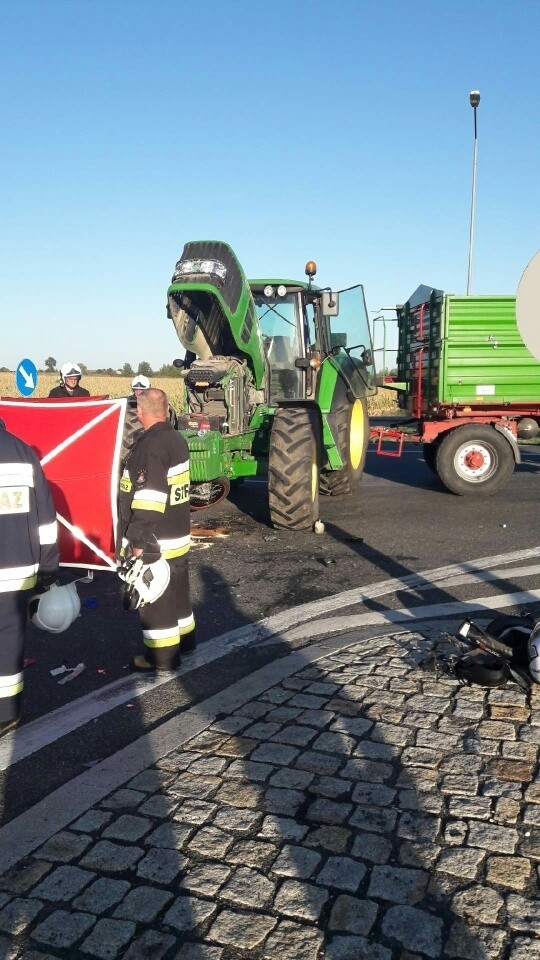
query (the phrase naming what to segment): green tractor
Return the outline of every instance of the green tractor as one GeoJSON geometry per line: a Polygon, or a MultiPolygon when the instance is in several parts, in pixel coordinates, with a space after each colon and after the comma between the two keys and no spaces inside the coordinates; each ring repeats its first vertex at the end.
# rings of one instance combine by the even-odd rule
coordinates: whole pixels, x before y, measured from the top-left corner
{"type": "Polygon", "coordinates": [[[315,263],[306,264],[307,282],[273,279],[247,281],[235,254],[225,242],[199,241],[186,243],[168,290],[168,314],[186,351],[185,358],[174,363],[182,368],[185,402],[177,421],[190,449],[191,503],[193,510],[211,506],[227,496],[231,484],[248,477],[267,476],[270,519],[274,527],[298,530],[312,528],[319,518],[319,494],[340,495],[355,493],[363,471],[369,434],[367,397],[376,393],[372,346],[362,285],[338,292],[314,286],[315,263]]]}

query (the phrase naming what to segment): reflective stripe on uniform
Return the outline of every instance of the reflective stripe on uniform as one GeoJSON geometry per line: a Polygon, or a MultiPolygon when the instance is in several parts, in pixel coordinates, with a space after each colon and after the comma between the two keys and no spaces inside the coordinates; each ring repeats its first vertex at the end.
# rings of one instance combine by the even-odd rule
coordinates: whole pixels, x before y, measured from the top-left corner
{"type": "Polygon", "coordinates": [[[54,520],[51,524],[44,524],[39,526],[39,539],[40,545],[50,545],[56,543],[57,539],[57,524],[54,520]]]}
{"type": "Polygon", "coordinates": [[[131,505],[132,510],[142,509],[143,510],[153,510],[157,512],[164,513],[167,499],[167,494],[157,490],[145,488],[136,492],[131,505]]]}
{"type": "Polygon", "coordinates": [[[178,621],[178,629],[180,636],[182,636],[193,631],[195,627],[195,621],[194,616],[192,613],[190,616],[182,619],[178,621]]]}
{"type": "Polygon", "coordinates": [[[158,648],[174,646],[180,644],[180,633],[176,624],[174,627],[159,629],[143,629],[143,640],[145,645],[152,648],[158,648]]]}
{"type": "Polygon", "coordinates": [[[167,475],[168,483],[171,483],[175,477],[190,471],[189,470],[189,460],[184,462],[180,463],[173,466],[167,471],[167,475]]]}
{"type": "Polygon", "coordinates": [[[125,470],[120,481],[120,488],[122,492],[130,492],[133,485],[130,478],[127,470],[125,470]]]}
{"type": "Polygon", "coordinates": [[[36,585],[38,564],[36,564],[0,569],[0,592],[6,592],[30,589],[36,585]]]}
{"type": "Polygon", "coordinates": [[[0,676],[0,698],[7,698],[15,696],[23,690],[23,676],[22,672],[17,674],[8,676],[0,676]]]}
{"type": "Polygon", "coordinates": [[[185,536],[176,538],[161,538],[157,540],[161,551],[162,557],[165,559],[172,559],[183,555],[188,552],[190,548],[191,538],[189,534],[185,536]]]}
{"type": "Polygon", "coordinates": [[[0,463],[0,485],[22,485],[30,487],[34,487],[34,477],[32,464],[18,463],[0,463]]]}

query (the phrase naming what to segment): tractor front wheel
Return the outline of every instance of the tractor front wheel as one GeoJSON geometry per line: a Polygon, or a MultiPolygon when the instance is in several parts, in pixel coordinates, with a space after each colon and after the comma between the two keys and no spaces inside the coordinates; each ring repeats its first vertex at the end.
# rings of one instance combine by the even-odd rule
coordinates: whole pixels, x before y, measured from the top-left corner
{"type": "Polygon", "coordinates": [[[277,410],[274,419],[270,438],[268,472],[268,487],[270,519],[274,527],[286,529],[311,529],[319,516],[318,494],[320,465],[320,424],[317,412],[309,408],[297,407],[284,407],[277,410]]]}
{"type": "Polygon", "coordinates": [[[329,418],[334,434],[337,438],[337,446],[345,467],[340,470],[321,473],[320,490],[323,495],[337,496],[350,494],[354,494],[357,490],[364,470],[369,434],[369,425],[367,405],[367,400],[363,398],[354,400],[353,404],[343,403],[334,411],[330,413],[329,418]]]}
{"type": "Polygon", "coordinates": [[[470,424],[450,430],[437,446],[436,459],[436,470],[443,484],[453,493],[463,496],[469,495],[486,496],[495,494],[501,490],[510,479],[514,470],[515,462],[513,451],[509,443],[502,434],[487,424],[470,424]]]}
{"type": "Polygon", "coordinates": [[[123,465],[131,449],[136,441],[143,432],[143,428],[137,416],[137,409],[136,404],[132,404],[128,403],[126,409],[120,455],[120,465],[123,470],[123,465]]]}

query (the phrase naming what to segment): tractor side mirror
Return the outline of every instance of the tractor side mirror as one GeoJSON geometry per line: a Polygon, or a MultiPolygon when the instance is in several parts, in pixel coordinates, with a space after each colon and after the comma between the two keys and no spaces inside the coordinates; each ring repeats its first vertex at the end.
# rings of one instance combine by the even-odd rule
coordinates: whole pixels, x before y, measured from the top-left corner
{"type": "Polygon", "coordinates": [[[323,290],[321,296],[321,311],[324,316],[338,316],[339,312],[339,293],[328,290],[323,290]]]}
{"type": "Polygon", "coordinates": [[[172,361],[172,365],[176,368],[181,370],[184,366],[184,358],[177,358],[172,361]]]}
{"type": "Polygon", "coordinates": [[[295,359],[295,367],[299,369],[308,369],[310,366],[310,361],[308,358],[300,357],[295,359]]]}
{"type": "Polygon", "coordinates": [[[371,349],[367,348],[362,352],[361,357],[362,361],[365,366],[373,366],[373,355],[371,349]]]}

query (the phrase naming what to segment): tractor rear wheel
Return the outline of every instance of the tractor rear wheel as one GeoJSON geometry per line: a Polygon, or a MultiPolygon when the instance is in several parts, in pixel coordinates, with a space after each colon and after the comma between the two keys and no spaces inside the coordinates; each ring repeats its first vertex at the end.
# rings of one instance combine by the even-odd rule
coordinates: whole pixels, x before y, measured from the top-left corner
{"type": "Polygon", "coordinates": [[[437,446],[436,461],[436,470],[443,484],[453,493],[463,496],[469,495],[484,496],[496,494],[506,485],[512,475],[515,465],[514,455],[510,444],[501,433],[488,424],[468,424],[449,431],[437,446]]]}
{"type": "Polygon", "coordinates": [[[272,427],[269,449],[268,479],[269,508],[272,525],[277,528],[290,529],[311,529],[319,516],[318,494],[320,466],[320,426],[318,414],[312,409],[300,407],[277,408],[272,427]]]}
{"type": "Polygon", "coordinates": [[[330,421],[337,437],[337,444],[340,455],[344,463],[344,467],[340,470],[321,473],[320,486],[320,492],[324,495],[336,496],[352,494],[357,491],[364,470],[369,434],[369,424],[367,406],[367,400],[363,398],[355,400],[352,404],[343,401],[329,416],[330,421]]]}

